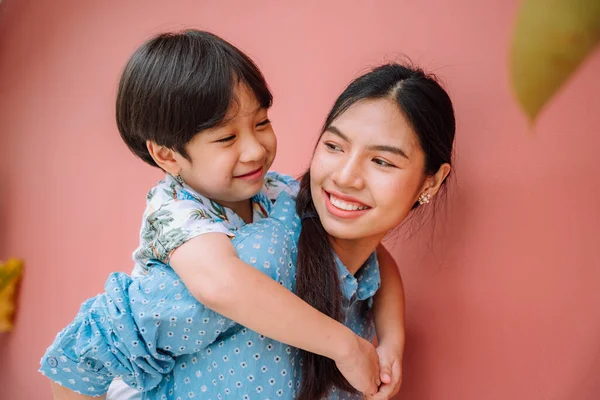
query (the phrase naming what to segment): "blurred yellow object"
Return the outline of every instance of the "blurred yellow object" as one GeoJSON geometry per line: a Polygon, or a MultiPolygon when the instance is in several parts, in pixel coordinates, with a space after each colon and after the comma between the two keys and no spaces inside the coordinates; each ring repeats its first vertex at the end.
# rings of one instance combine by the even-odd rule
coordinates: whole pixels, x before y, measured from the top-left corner
{"type": "Polygon", "coordinates": [[[0,265],[0,333],[12,330],[13,326],[12,319],[15,308],[15,294],[18,282],[22,273],[23,264],[20,260],[11,259],[0,265]]]}
{"type": "Polygon", "coordinates": [[[513,86],[518,100],[532,123],[542,108],[600,42],[600,0],[524,0],[518,14],[512,45],[510,66],[513,86]]]}

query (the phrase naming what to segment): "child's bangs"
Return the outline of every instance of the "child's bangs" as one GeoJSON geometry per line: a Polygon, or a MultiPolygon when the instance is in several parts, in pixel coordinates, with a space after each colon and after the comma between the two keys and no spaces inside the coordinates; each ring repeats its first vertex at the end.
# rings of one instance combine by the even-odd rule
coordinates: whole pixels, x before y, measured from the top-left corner
{"type": "MultiPolygon", "coordinates": [[[[272,104],[272,95],[263,77],[257,69],[253,70],[246,65],[236,68],[229,68],[223,65],[220,71],[204,75],[212,78],[193,86],[197,88],[189,98],[191,104],[202,105],[202,110],[192,113],[196,132],[226,124],[234,115],[228,115],[230,108],[240,106],[235,95],[236,88],[241,84],[251,92],[260,106],[264,108],[270,108],[272,104]]],[[[201,80],[203,74],[198,74],[201,80]]]]}
{"type": "Polygon", "coordinates": [[[265,80],[257,66],[249,59],[245,59],[246,62],[241,65],[234,71],[237,83],[244,84],[252,92],[260,106],[267,109],[271,107],[273,99],[272,95],[265,80]]]}

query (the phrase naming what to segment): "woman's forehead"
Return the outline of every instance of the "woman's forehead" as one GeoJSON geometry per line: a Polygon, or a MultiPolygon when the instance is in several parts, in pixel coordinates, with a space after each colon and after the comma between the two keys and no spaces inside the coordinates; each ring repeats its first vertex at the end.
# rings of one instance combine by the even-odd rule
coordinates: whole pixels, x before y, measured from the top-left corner
{"type": "Polygon", "coordinates": [[[417,138],[410,124],[394,101],[385,99],[369,99],[356,102],[331,123],[331,127],[340,132],[351,142],[367,146],[374,145],[396,145],[411,150],[419,147],[417,138]]]}

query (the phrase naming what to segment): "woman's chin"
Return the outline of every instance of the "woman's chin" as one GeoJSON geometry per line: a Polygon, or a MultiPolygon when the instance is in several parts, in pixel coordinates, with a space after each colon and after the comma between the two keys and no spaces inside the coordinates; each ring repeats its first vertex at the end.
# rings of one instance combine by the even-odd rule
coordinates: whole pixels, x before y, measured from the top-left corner
{"type": "Polygon", "coordinates": [[[354,240],[366,237],[364,232],[362,230],[356,229],[356,226],[349,226],[352,225],[347,223],[336,221],[322,221],[323,226],[328,235],[336,239],[341,240],[354,240]]]}

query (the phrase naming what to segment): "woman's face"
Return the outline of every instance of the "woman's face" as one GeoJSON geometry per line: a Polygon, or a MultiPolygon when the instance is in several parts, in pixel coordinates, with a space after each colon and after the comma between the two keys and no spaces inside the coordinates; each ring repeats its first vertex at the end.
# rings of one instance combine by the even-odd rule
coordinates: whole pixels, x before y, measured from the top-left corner
{"type": "Polygon", "coordinates": [[[425,156],[412,129],[395,103],[388,99],[360,100],[337,118],[321,136],[312,161],[310,171],[312,198],[324,228],[333,237],[339,239],[358,239],[369,238],[381,240],[387,232],[398,225],[408,214],[424,187],[424,168],[425,156]]]}

